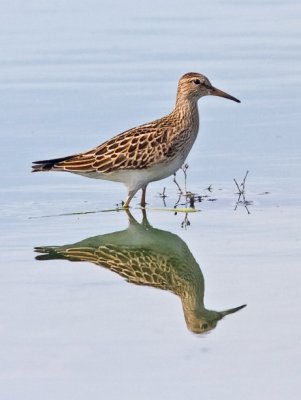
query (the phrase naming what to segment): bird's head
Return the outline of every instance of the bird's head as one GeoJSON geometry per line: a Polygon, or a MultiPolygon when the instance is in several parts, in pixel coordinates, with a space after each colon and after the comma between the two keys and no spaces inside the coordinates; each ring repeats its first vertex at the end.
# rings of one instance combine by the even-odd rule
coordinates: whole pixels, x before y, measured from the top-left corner
{"type": "Polygon", "coordinates": [[[206,333],[210,331],[216,327],[218,322],[227,315],[235,313],[240,310],[247,306],[243,305],[241,306],[229,309],[223,311],[219,311],[209,310],[203,307],[198,310],[197,309],[193,310],[185,309],[184,307],[184,314],[187,326],[190,331],[196,334],[206,333]]]}
{"type": "Polygon", "coordinates": [[[234,101],[240,103],[240,100],[216,88],[212,85],[207,77],[199,73],[190,72],[182,76],[179,81],[178,88],[178,97],[197,101],[201,97],[209,95],[217,96],[226,98],[234,101]]]}

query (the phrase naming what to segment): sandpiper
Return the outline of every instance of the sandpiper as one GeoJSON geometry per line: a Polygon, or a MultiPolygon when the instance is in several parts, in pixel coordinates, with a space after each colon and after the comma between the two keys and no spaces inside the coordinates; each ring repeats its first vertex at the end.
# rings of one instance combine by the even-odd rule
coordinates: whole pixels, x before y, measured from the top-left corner
{"type": "Polygon", "coordinates": [[[199,334],[212,330],[222,318],[238,311],[245,307],[244,305],[222,311],[211,310],[206,308],[204,302],[205,283],[201,269],[185,242],[178,236],[170,232],[154,228],[149,224],[145,209],[142,209],[143,219],[140,225],[127,209],[129,224],[127,229],[88,238],[76,243],[60,246],[46,246],[36,247],[35,252],[42,253],[35,258],[39,260],[46,260],[63,259],[76,262],[81,261],[89,262],[106,268],[120,275],[130,283],[154,287],[159,289],[171,291],[181,299],[185,319],[188,329],[193,332],[199,334]]]}
{"type": "Polygon", "coordinates": [[[160,180],[174,174],[183,164],[191,149],[199,131],[199,116],[197,102],[201,97],[210,95],[223,97],[241,103],[238,99],[214,87],[206,77],[199,73],[190,72],[181,77],[178,84],[176,103],[173,111],[164,117],[121,133],[89,151],[60,158],[33,162],[32,172],[43,171],[65,171],[93,178],[115,181],[124,183],[129,191],[123,207],[128,208],[133,196],[142,188],[141,207],[146,207],[146,187],[151,182],[160,180]]]}

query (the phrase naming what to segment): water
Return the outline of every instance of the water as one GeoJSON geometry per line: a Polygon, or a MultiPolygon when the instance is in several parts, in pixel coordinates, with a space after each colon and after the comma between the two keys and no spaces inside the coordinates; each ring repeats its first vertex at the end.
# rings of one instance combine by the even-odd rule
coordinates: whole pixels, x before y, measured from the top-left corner
{"type": "MultiPolygon", "coordinates": [[[[231,2],[128,1],[112,6],[112,2],[16,1],[1,4],[0,67],[1,175],[1,264],[0,389],[1,399],[106,398],[178,399],[201,396],[207,399],[299,398],[300,342],[299,304],[300,300],[300,121],[300,5],[297,1],[231,2]],[[92,256],[102,243],[106,245],[128,229],[128,217],[125,212],[98,212],[112,208],[125,197],[125,188],[114,183],[94,181],[66,174],[29,174],[32,160],[68,155],[90,148],[119,132],[168,113],[174,105],[177,79],[187,71],[198,71],[207,75],[213,84],[240,99],[240,104],[217,98],[204,98],[199,103],[201,122],[200,134],[189,157],[187,188],[205,197],[195,206],[202,211],[186,215],[165,211],[160,193],[165,189],[167,207],[172,208],[177,200],[177,188],[171,178],[150,185],[147,198],[151,207],[146,216],[151,227],[146,234],[122,235],[118,247],[131,244],[148,276],[129,284],[127,274],[113,273],[103,262],[100,267],[92,256]],[[219,311],[247,304],[245,308],[220,320],[208,333],[194,334],[187,322],[179,293],[204,305],[205,309],[219,311]],[[80,253],[81,261],[70,262],[63,256],[41,261],[34,247],[73,245],[84,240],[89,250],[89,261],[80,253]],[[176,253],[178,262],[169,262],[171,272],[158,282],[150,284],[157,266],[141,255],[143,245],[158,261],[176,253]],[[235,212],[237,198],[233,177],[241,182],[247,170],[246,191],[250,215],[241,203],[235,212]],[[192,285],[177,270],[186,263],[184,271],[193,276],[192,285]]],[[[140,224],[143,217],[140,210],[132,209],[133,218],[140,224]]],[[[178,173],[178,182],[184,187],[183,173],[178,173]]]]}

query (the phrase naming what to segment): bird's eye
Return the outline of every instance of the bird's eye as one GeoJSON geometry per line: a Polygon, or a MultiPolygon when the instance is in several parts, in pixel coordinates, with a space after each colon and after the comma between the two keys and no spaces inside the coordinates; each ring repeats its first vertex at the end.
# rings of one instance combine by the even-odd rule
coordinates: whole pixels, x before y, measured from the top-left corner
{"type": "Polygon", "coordinates": [[[201,83],[199,79],[195,79],[193,82],[198,85],[201,83]]]}

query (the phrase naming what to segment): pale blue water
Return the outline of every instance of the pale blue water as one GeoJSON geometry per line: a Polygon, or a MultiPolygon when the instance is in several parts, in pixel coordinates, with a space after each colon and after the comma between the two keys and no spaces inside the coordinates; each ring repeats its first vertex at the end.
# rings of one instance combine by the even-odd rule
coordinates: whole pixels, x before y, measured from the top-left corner
{"type": "MultiPolygon", "coordinates": [[[[185,397],[213,399],[299,399],[301,354],[299,313],[300,295],[300,198],[301,158],[300,111],[300,16],[301,6],[298,1],[209,2],[197,1],[129,1],[125,2],[91,1],[2,1],[0,17],[0,44],[1,198],[0,383],[0,399],[81,399],[86,398],[181,399],[185,397]],[[74,243],[87,238],[125,229],[127,225],[126,213],[116,212],[62,216],[55,215],[110,209],[125,196],[125,189],[117,184],[90,180],[66,174],[30,174],[32,160],[63,156],[90,148],[119,132],[168,113],[174,105],[177,81],[182,74],[191,71],[202,72],[218,87],[241,99],[241,105],[219,98],[204,98],[199,103],[201,122],[200,134],[189,157],[188,188],[205,196],[208,185],[212,184],[214,202],[206,201],[197,205],[201,212],[189,215],[190,226],[180,227],[185,215],[152,210],[148,214],[149,221],[156,228],[179,235],[201,267],[205,283],[205,303],[208,308],[220,310],[248,303],[247,308],[220,321],[215,330],[199,338],[187,330],[179,298],[165,291],[127,284],[119,275],[86,262],[36,261],[33,247],[74,243]],[[241,182],[246,170],[250,171],[246,184],[250,215],[241,206],[234,212],[236,198],[233,177],[241,182]]],[[[152,208],[163,207],[159,193],[166,187],[168,208],[177,200],[177,190],[171,178],[149,185],[148,200],[152,208]]],[[[140,210],[134,210],[135,218],[141,219],[140,210]]]]}

